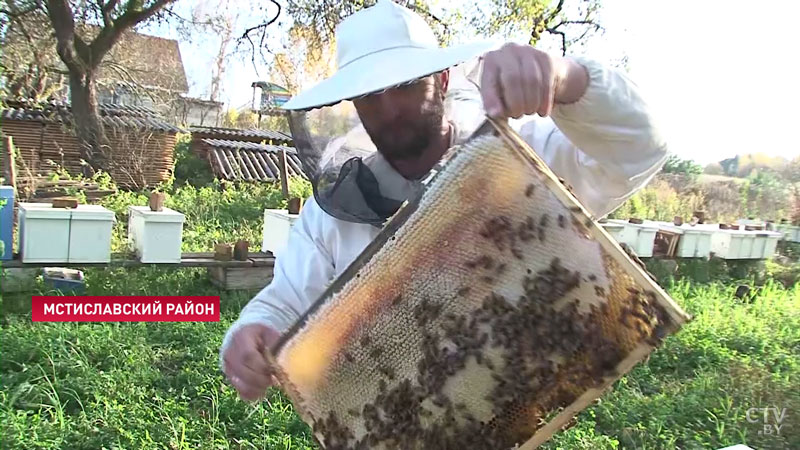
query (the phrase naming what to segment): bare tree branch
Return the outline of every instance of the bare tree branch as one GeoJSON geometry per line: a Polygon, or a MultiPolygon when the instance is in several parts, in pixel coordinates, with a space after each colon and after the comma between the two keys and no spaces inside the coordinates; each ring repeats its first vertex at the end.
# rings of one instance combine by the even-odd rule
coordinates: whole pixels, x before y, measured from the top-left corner
{"type": "Polygon", "coordinates": [[[277,8],[275,15],[269,20],[256,26],[246,29],[243,33],[237,40],[237,44],[245,40],[250,44],[251,50],[251,61],[257,74],[258,70],[255,58],[256,56],[256,47],[250,35],[258,31],[260,33],[259,48],[264,49],[264,42],[266,38],[266,34],[269,26],[276,22],[280,16],[282,11],[282,6],[275,0],[270,0],[277,8]]]}

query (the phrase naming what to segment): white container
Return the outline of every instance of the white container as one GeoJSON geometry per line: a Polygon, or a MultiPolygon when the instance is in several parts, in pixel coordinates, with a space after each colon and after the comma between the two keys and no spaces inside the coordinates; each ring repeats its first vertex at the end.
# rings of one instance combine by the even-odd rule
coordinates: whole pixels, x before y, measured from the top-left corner
{"type": "Polygon", "coordinates": [[[288,211],[279,209],[264,209],[264,218],[262,244],[262,252],[270,252],[276,257],[285,250],[287,245],[290,231],[292,226],[299,217],[299,214],[289,214],[288,211]]]}
{"type": "Polygon", "coordinates": [[[130,206],[129,211],[128,236],[132,246],[142,263],[181,263],[182,228],[185,218],[183,214],[165,207],[159,212],[150,210],[149,206],[130,206]]]}
{"type": "Polygon", "coordinates": [[[782,233],[783,237],[783,240],[790,242],[800,242],[800,227],[790,225],[786,224],[776,224],[775,227],[778,232],[782,233]]]}
{"type": "Polygon", "coordinates": [[[44,203],[19,203],[19,245],[22,263],[57,262],[68,263],[69,251],[70,227],[71,213],[69,209],[59,208],[52,208],[52,204],[44,203]]]}
{"type": "Polygon", "coordinates": [[[772,258],[776,252],[778,242],[782,237],[781,233],[774,232],[770,232],[764,238],[766,242],[764,249],[763,258],[766,259],[772,258]]]}
{"type": "Polygon", "coordinates": [[[718,230],[713,234],[712,245],[712,250],[716,256],[726,259],[767,259],[774,255],[777,243],[782,234],[776,232],[757,230],[759,231],[735,230],[718,230]]]}
{"type": "Polygon", "coordinates": [[[677,226],[672,223],[664,222],[657,222],[659,228],[666,231],[675,232],[681,234],[675,256],[681,258],[706,258],[710,257],[712,236],[715,228],[713,229],[703,225],[682,224],[681,226],[677,226]]]}
{"type": "Polygon", "coordinates": [[[627,244],[638,257],[652,257],[655,239],[658,227],[654,222],[646,221],[642,224],[634,224],[627,221],[613,219],[602,225],[608,230],[610,228],[615,230],[612,235],[618,242],[627,244]],[[616,228],[621,224],[623,229],[620,231],[616,228]]]}
{"type": "Polygon", "coordinates": [[[602,227],[606,230],[612,238],[618,242],[621,242],[623,232],[625,228],[624,225],[619,223],[605,222],[606,223],[601,223],[602,227]]]}
{"type": "Polygon", "coordinates": [[[111,249],[111,238],[113,226],[116,220],[113,212],[99,205],[81,205],[71,211],[69,246],[69,262],[84,263],[106,263],[110,261],[111,249]]]}

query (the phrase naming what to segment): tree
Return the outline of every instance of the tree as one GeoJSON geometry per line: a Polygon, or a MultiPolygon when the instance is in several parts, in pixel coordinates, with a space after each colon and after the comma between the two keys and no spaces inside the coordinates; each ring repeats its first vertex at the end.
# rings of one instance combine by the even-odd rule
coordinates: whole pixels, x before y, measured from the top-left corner
{"type": "Polygon", "coordinates": [[[686,160],[682,159],[676,155],[670,154],[662,169],[663,173],[674,173],[686,175],[692,177],[699,175],[703,173],[703,167],[691,160],[686,160]]]}
{"type": "Polygon", "coordinates": [[[27,99],[38,102],[52,98],[64,85],[66,72],[58,67],[58,57],[52,50],[55,41],[49,36],[43,36],[40,30],[48,28],[49,21],[45,14],[39,11],[31,12],[24,10],[13,0],[3,0],[2,26],[3,56],[0,65],[3,71],[4,95],[19,99],[27,99]],[[25,20],[15,20],[21,16],[25,16],[25,20]]]}
{"type": "Polygon", "coordinates": [[[89,176],[95,170],[105,170],[107,158],[108,140],[99,114],[95,89],[97,71],[104,58],[118,41],[124,32],[150,20],[163,18],[173,0],[128,0],[121,3],[117,0],[101,0],[74,2],[66,0],[4,0],[4,7],[1,11],[6,24],[15,24],[19,27],[43,17],[47,18],[47,27],[55,36],[57,54],[67,69],[71,108],[76,135],[81,143],[81,153],[88,166],[84,166],[89,176]],[[92,23],[97,27],[83,27],[92,23]]]}
{"type": "Polygon", "coordinates": [[[562,55],[566,55],[570,46],[582,42],[592,33],[605,31],[596,18],[601,5],[599,0],[585,0],[573,1],[566,4],[565,0],[559,0],[554,6],[549,0],[491,0],[488,12],[478,8],[471,21],[476,29],[485,34],[500,33],[506,37],[527,36],[529,45],[536,45],[547,33],[559,38],[562,55]]]}

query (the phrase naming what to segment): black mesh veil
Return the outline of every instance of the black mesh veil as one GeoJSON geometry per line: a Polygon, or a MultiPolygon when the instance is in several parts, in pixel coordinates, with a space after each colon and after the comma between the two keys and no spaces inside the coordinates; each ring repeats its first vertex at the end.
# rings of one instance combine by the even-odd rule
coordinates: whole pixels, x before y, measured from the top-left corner
{"type": "MultiPolygon", "coordinates": [[[[405,199],[390,198],[381,191],[379,180],[364,161],[377,150],[361,124],[352,102],[346,101],[334,105],[306,111],[291,111],[289,117],[289,123],[296,149],[304,171],[312,181],[314,200],[327,214],[344,221],[382,226],[399,208],[405,199]]],[[[450,69],[450,80],[445,101],[445,116],[454,125],[456,145],[471,134],[483,121],[484,115],[479,89],[480,61],[475,59],[450,69]]]]}

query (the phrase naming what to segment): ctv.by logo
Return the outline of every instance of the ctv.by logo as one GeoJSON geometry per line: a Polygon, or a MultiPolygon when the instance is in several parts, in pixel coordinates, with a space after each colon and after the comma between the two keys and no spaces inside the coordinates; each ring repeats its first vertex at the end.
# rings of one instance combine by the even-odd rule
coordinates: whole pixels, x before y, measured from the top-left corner
{"type": "Polygon", "coordinates": [[[763,423],[763,430],[758,431],[758,435],[780,435],[781,431],[785,424],[784,424],[787,414],[786,408],[769,407],[763,408],[752,407],[746,411],[746,418],[749,423],[763,423]]]}

